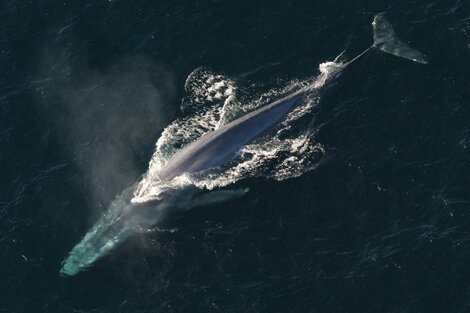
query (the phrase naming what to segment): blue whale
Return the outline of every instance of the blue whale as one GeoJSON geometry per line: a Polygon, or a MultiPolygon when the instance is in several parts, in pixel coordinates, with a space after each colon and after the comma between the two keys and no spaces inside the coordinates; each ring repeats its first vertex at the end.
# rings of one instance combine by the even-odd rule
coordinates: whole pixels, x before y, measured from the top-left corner
{"type": "MultiPolygon", "coordinates": [[[[333,86],[340,76],[354,64],[368,55],[373,51],[381,51],[411,60],[423,64],[427,63],[426,57],[420,52],[410,47],[398,38],[389,22],[385,18],[384,13],[376,15],[373,22],[374,36],[374,44],[349,62],[344,64],[331,74],[324,83],[319,87],[313,85],[305,87],[290,95],[245,115],[201,137],[197,140],[178,151],[158,172],[158,178],[162,183],[171,181],[176,177],[185,173],[195,173],[214,168],[233,160],[239,150],[244,146],[263,135],[277,125],[307,97],[313,92],[320,92],[333,86]]],[[[161,199],[138,204],[128,201],[136,185],[127,189],[111,204],[109,209],[84,237],[70,252],[62,264],[61,274],[67,276],[74,275],[87,268],[114,248],[115,246],[140,230],[150,228],[159,220],[157,216],[159,211],[162,207],[175,205],[171,200],[178,196],[176,192],[169,192],[161,199]]]]}

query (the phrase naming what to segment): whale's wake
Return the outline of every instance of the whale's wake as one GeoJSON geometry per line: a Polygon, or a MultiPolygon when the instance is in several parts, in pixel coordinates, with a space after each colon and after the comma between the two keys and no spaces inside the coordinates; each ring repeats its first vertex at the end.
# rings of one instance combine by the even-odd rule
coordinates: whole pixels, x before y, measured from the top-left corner
{"type": "Polygon", "coordinates": [[[185,115],[168,126],[163,132],[157,143],[147,171],[138,182],[124,191],[111,205],[107,212],[72,250],[63,265],[61,272],[66,275],[72,275],[87,267],[129,236],[158,224],[171,211],[216,202],[243,194],[247,190],[216,190],[248,177],[261,176],[281,180],[298,176],[315,168],[320,162],[324,153],[323,146],[315,141],[315,130],[313,122],[320,95],[334,85],[346,68],[358,62],[374,51],[380,51],[426,65],[428,61],[425,55],[409,46],[399,39],[384,14],[375,15],[373,23],[374,44],[346,64],[337,61],[321,63],[320,74],[316,77],[300,81],[294,81],[259,95],[253,95],[247,87],[239,86],[236,80],[199,68],[188,76],[185,86],[187,93],[181,107],[185,115]]]}
{"type": "Polygon", "coordinates": [[[261,176],[281,180],[298,176],[314,168],[318,163],[324,153],[323,147],[314,140],[315,129],[311,126],[312,112],[320,100],[317,91],[324,84],[328,77],[341,68],[341,63],[328,62],[320,65],[320,76],[301,81],[291,81],[283,87],[275,89],[251,99],[239,98],[240,89],[234,80],[199,67],[188,76],[185,86],[187,94],[181,105],[182,112],[186,114],[183,118],[176,120],[165,128],[156,144],[156,149],[150,161],[148,170],[139,181],[122,192],[111,204],[101,218],[72,250],[64,262],[60,273],[67,275],[73,275],[89,266],[131,235],[148,230],[157,224],[172,210],[180,208],[186,210],[192,207],[218,202],[245,194],[246,190],[217,190],[202,195],[196,190],[212,190],[230,185],[243,178],[261,176]],[[243,147],[234,160],[225,165],[197,173],[179,175],[169,182],[161,182],[157,174],[160,170],[177,151],[206,134],[247,113],[294,92],[306,86],[312,86],[312,91],[302,104],[288,114],[286,119],[272,132],[243,147]]]}
{"type": "Polygon", "coordinates": [[[303,104],[298,107],[270,134],[243,147],[234,161],[224,166],[199,173],[185,174],[174,179],[169,187],[161,184],[157,174],[176,151],[200,137],[251,111],[294,92],[305,86],[312,85],[319,89],[331,73],[341,68],[341,63],[328,62],[320,65],[321,74],[317,77],[299,81],[292,81],[283,87],[271,90],[246,103],[238,97],[239,88],[233,80],[201,68],[197,69],[189,75],[185,85],[188,96],[183,100],[182,107],[183,111],[192,111],[192,114],[175,121],[166,128],[157,142],[155,152],[150,162],[148,170],[136,187],[133,196],[132,202],[145,202],[159,197],[164,189],[192,185],[209,190],[226,186],[246,177],[261,176],[281,180],[296,177],[314,168],[324,153],[322,145],[316,142],[314,136],[315,129],[311,127],[312,109],[319,103],[319,95],[313,91],[303,104]],[[200,104],[205,102],[206,106],[200,104]]]}

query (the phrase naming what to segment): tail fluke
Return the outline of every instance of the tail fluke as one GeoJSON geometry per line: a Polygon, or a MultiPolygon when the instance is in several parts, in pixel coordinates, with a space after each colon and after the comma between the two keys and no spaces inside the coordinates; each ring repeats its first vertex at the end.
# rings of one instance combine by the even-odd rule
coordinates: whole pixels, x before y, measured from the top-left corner
{"type": "Polygon", "coordinates": [[[397,37],[394,30],[392,26],[386,19],[384,13],[380,13],[376,15],[372,24],[374,33],[374,42],[373,46],[382,51],[388,53],[392,54],[396,56],[408,59],[418,63],[424,64],[428,64],[427,58],[424,54],[417,50],[410,47],[404,42],[397,37]]]}

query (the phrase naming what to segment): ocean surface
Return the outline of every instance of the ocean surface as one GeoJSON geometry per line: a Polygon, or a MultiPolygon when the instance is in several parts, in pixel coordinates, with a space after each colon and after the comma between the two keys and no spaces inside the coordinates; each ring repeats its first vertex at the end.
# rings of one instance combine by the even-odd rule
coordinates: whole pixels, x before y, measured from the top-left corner
{"type": "Polygon", "coordinates": [[[121,312],[361,312],[470,312],[470,2],[461,0],[357,1],[335,0],[299,1],[100,1],[36,1],[4,0],[0,4],[0,312],[116,313],[121,312]],[[369,55],[347,73],[330,92],[315,96],[271,134],[245,148],[232,167],[192,181],[202,193],[243,191],[236,197],[194,205],[170,215],[152,230],[134,235],[86,270],[71,278],[59,274],[64,258],[106,210],[116,196],[139,180],[173,152],[222,124],[321,79],[328,61],[347,62],[373,44],[371,21],[378,12],[384,12],[401,39],[428,56],[429,64],[423,65],[377,51],[369,55]]]}

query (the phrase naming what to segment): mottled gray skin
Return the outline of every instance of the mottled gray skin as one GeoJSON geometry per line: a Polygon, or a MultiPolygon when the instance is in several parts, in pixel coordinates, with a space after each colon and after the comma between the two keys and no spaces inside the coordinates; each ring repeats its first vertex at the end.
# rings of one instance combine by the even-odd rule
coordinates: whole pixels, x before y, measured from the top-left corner
{"type": "Polygon", "coordinates": [[[194,173],[224,164],[234,158],[239,149],[265,132],[280,121],[300,103],[306,94],[306,90],[304,89],[291,95],[252,112],[221,127],[214,131],[203,136],[194,142],[177,152],[169,161],[158,173],[159,178],[163,181],[168,181],[183,173],[194,173]]]}
{"type": "MultiPolygon", "coordinates": [[[[244,146],[265,133],[275,126],[299,105],[306,96],[312,92],[324,93],[332,88],[345,71],[376,49],[426,65],[427,60],[423,54],[409,47],[397,38],[391,26],[382,14],[378,14],[374,20],[374,45],[368,49],[330,75],[327,80],[320,89],[313,86],[308,86],[293,94],[252,112],[205,135],[176,153],[158,173],[159,177],[163,182],[168,181],[184,173],[194,173],[222,165],[235,157],[237,152],[244,146]]],[[[88,267],[134,233],[152,226],[159,220],[159,212],[166,207],[173,205],[170,195],[161,200],[135,204],[129,202],[134,187],[131,187],[114,201],[107,212],[72,250],[64,261],[60,274],[69,276],[74,275],[88,267]]]]}
{"type": "MultiPolygon", "coordinates": [[[[269,130],[276,125],[298,106],[307,95],[314,90],[319,91],[318,89],[312,86],[308,86],[295,93],[256,110],[225,125],[212,132],[208,133],[189,145],[177,152],[159,172],[158,175],[161,181],[169,181],[183,173],[194,173],[218,166],[222,165],[233,159],[241,148],[269,130]]],[[[335,73],[333,73],[323,85],[321,91],[324,91],[335,85],[337,80],[346,69],[366,56],[373,49],[371,47],[343,66],[335,73]]]]}

